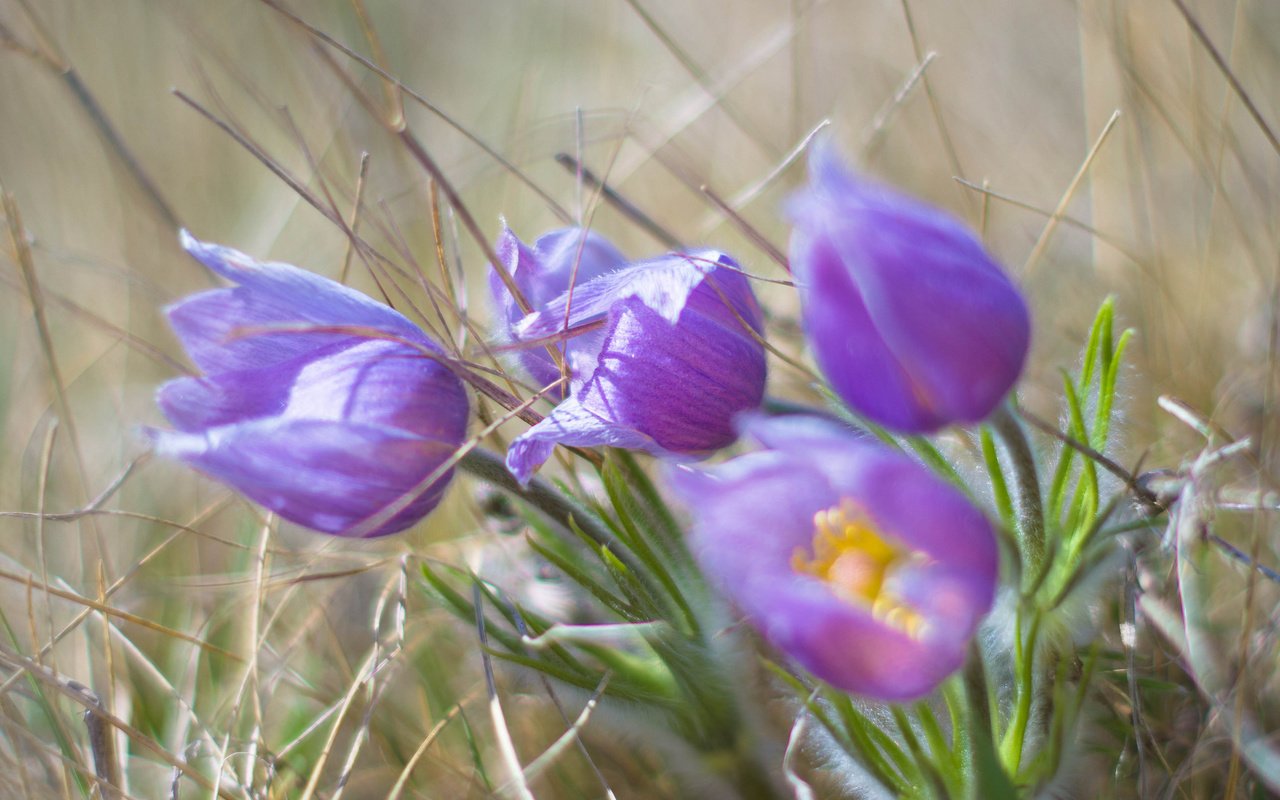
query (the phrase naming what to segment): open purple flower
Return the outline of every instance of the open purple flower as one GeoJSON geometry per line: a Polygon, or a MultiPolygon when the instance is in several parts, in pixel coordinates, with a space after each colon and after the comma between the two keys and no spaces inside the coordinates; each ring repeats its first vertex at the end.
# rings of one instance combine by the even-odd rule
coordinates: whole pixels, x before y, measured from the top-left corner
{"type": "MultiPolygon", "coordinates": [[[[532,308],[536,310],[568,291],[571,284],[578,286],[625,264],[626,258],[605,237],[593,231],[580,228],[564,228],[549,232],[538,238],[531,249],[508,228],[504,228],[496,243],[496,253],[532,308]]],[[[544,346],[532,346],[519,351],[520,364],[540,386],[546,386],[560,378],[560,370],[544,346]]],[[[502,316],[507,335],[512,336],[512,330],[525,316],[496,271],[490,270],[490,289],[502,316]]],[[[580,339],[549,343],[563,355],[583,345],[580,339]]],[[[565,392],[553,391],[553,396],[558,400],[565,392]]]]}
{"type": "Polygon", "coordinates": [[[571,392],[545,419],[512,442],[507,455],[508,469],[523,483],[549,457],[556,443],[581,446],[609,445],[665,455],[703,455],[735,441],[734,415],[759,406],[763,396],[766,368],[761,341],[762,315],[746,279],[729,256],[713,250],[684,254],[671,254],[603,274],[548,302],[513,327],[514,338],[531,342],[573,336],[567,352],[571,392]]]}
{"type": "Polygon", "coordinates": [[[800,292],[805,329],[819,365],[837,393],[855,410],[876,422],[904,433],[930,432],[951,423],[973,423],[987,417],[1011,390],[1023,367],[1029,343],[1030,323],[1027,308],[1018,290],[968,229],[948,214],[847,173],[829,141],[816,143],[810,162],[810,185],[790,200],[789,211],[794,224],[789,257],[800,292]]]}
{"type": "Polygon", "coordinates": [[[378,536],[402,530],[417,522],[438,504],[451,475],[447,472],[428,485],[424,483],[452,455],[467,434],[468,400],[460,380],[434,357],[441,349],[404,316],[343,285],[286,264],[258,262],[238,251],[197,241],[184,231],[182,246],[200,262],[236,286],[199,293],[167,309],[171,325],[203,376],[178,378],[159,388],[157,402],[177,431],[148,431],[159,454],[178,458],[295,523],[338,535],[378,536]],[[307,331],[308,326],[352,328],[348,331],[307,331]]]}
{"type": "Polygon", "coordinates": [[[819,678],[840,689],[885,700],[903,700],[922,697],[963,664],[968,643],[993,600],[999,564],[995,536],[986,518],[958,491],[909,458],[826,421],[801,417],[753,419],[746,430],[766,447],[703,472],[680,466],[669,471],[670,481],[694,514],[693,547],[706,572],[775,646],[819,678]]]}

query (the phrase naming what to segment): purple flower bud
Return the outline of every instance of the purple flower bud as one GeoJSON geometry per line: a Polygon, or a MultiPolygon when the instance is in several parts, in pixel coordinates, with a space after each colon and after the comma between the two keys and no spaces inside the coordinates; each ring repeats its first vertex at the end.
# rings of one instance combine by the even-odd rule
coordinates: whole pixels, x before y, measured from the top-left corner
{"type": "Polygon", "coordinates": [[[829,141],[815,144],[810,163],[810,185],[790,200],[789,212],[794,224],[789,257],[800,292],[805,329],[819,365],[837,393],[856,411],[887,427],[907,433],[929,432],[949,424],[978,422],[988,416],[1010,391],[1021,372],[1029,344],[1030,322],[1024,299],[972,233],[950,215],[847,173],[829,141]]]}
{"type": "Polygon", "coordinates": [[[766,447],[703,472],[680,466],[669,471],[670,481],[694,515],[693,548],[703,568],[773,645],[818,677],[839,689],[885,700],[907,700],[925,695],[963,664],[969,641],[992,602],[999,568],[995,534],[985,517],[956,489],[904,455],[815,417],[753,418],[745,429],[766,447]]]}
{"type": "Polygon", "coordinates": [[[212,271],[237,285],[196,294],[167,309],[169,321],[203,376],[178,378],[160,387],[156,401],[177,431],[148,431],[158,453],[180,459],[292,521],[312,529],[340,535],[378,536],[404,530],[436,507],[452,474],[446,473],[428,485],[422,484],[453,454],[466,435],[469,402],[460,380],[434,357],[441,349],[401,314],[345,286],[284,263],[260,263],[235,250],[200,242],[182,231],[183,247],[212,271]],[[308,326],[365,329],[361,330],[307,332],[308,326]]]}
{"type": "MultiPolygon", "coordinates": [[[[532,308],[536,310],[567,291],[571,285],[580,286],[605,273],[623,266],[627,260],[605,237],[593,231],[580,228],[559,229],[540,236],[531,249],[505,226],[496,243],[496,253],[532,308]]],[[[541,388],[560,378],[560,370],[544,346],[532,346],[518,352],[521,365],[541,388]]],[[[524,315],[495,269],[490,271],[491,292],[499,308],[508,338],[524,315]]],[[[563,355],[582,345],[579,339],[550,343],[563,355]]],[[[555,400],[563,397],[564,391],[553,391],[555,400]]]]}
{"type": "Polygon", "coordinates": [[[583,446],[611,445],[669,456],[703,455],[732,443],[737,437],[732,421],[737,412],[758,407],[763,397],[766,369],[763,347],[758,337],[762,330],[762,315],[747,280],[730,256],[711,250],[687,254],[671,254],[606,273],[548,302],[513,327],[516,340],[537,341],[586,327],[589,331],[574,338],[568,350],[571,396],[559,404],[547,418],[513,441],[507,456],[508,469],[523,483],[548,458],[556,444],[583,446]]]}

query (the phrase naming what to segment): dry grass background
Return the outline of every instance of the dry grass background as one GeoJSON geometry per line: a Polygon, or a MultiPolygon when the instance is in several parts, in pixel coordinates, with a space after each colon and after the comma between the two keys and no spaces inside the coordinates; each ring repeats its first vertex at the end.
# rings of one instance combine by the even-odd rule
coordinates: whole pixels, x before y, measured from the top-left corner
{"type": "MultiPolygon", "coordinates": [[[[322,540],[263,520],[256,510],[185,469],[144,459],[137,427],[162,422],[151,400],[155,386],[183,369],[182,355],[158,309],[211,280],[177,245],[175,222],[206,238],[380,291],[341,230],[194,105],[219,118],[343,219],[358,209],[361,235],[397,263],[437,276],[429,178],[401,141],[355,99],[360,91],[387,108],[380,78],[263,1],[0,0],[0,182],[9,196],[0,266],[0,796],[81,796],[92,791],[95,766],[76,682],[94,690],[115,720],[113,774],[129,797],[213,796],[200,782],[223,770],[225,794],[301,795],[314,775],[319,796],[383,797],[403,774],[405,796],[486,797],[507,780],[496,758],[474,634],[453,624],[413,579],[419,558],[471,565],[540,601],[566,603],[564,586],[528,573],[517,541],[497,534],[462,480],[442,512],[407,535],[373,543],[322,540]]],[[[1057,418],[1061,369],[1071,367],[1098,303],[1114,293],[1120,320],[1138,330],[1123,385],[1120,462],[1175,467],[1201,442],[1154,401],[1175,394],[1237,435],[1255,435],[1271,464],[1280,189],[1280,5],[1264,0],[1136,0],[932,2],[928,0],[580,0],[379,2],[359,2],[306,0],[288,6],[314,28],[384,67],[437,110],[406,98],[405,119],[491,241],[502,216],[527,240],[561,221],[535,184],[573,219],[592,197],[554,157],[574,153],[676,237],[733,251],[751,272],[777,279],[782,270],[698,190],[736,199],[782,166],[782,172],[738,209],[753,228],[785,250],[780,204],[804,172],[783,159],[823,119],[865,170],[955,211],[976,226],[1026,289],[1036,315],[1036,340],[1022,400],[1046,418],[1057,418]],[[509,161],[525,179],[481,149],[477,139],[509,161]]],[[[1145,756],[1173,796],[1214,796],[1232,752],[1166,646],[1148,635],[1153,670],[1183,688],[1147,721],[1145,756]]],[[[1226,562],[1214,575],[1216,612],[1255,668],[1242,697],[1269,708],[1276,591],[1226,562]]],[[[605,711],[586,728],[592,756],[620,797],[676,797],[680,791],[653,752],[620,737],[605,711]]],[[[526,763],[564,729],[537,682],[507,675],[507,720],[526,763]]],[[[458,218],[443,209],[443,247],[464,273],[456,288],[483,332],[485,258],[458,218]]],[[[573,748],[531,785],[540,797],[601,796],[600,782],[573,748]]],[[[606,203],[589,219],[635,257],[664,249],[657,240],[606,203]]],[[[1133,796],[1132,740],[1101,737],[1100,756],[1110,796],[1133,796]]],[[[1272,518],[1222,520],[1224,537],[1275,564],[1272,518]]],[[[784,350],[799,351],[789,290],[761,285],[784,350]]],[[[802,376],[775,362],[774,392],[810,397],[802,376]]],[[[397,306],[426,299],[413,280],[399,280],[397,306]]],[[[1125,707],[1123,678],[1110,702],[1125,707]]]]}

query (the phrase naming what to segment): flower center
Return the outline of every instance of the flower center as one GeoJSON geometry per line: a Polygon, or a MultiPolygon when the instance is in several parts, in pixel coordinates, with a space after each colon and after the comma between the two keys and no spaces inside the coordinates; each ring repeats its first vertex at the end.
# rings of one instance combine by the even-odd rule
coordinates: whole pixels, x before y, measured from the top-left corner
{"type": "Polygon", "coordinates": [[[918,558],[899,543],[879,531],[868,517],[853,501],[846,498],[838,505],[815,513],[812,553],[798,546],[792,554],[791,565],[794,572],[822,580],[841,600],[870,609],[874,618],[917,638],[926,625],[922,616],[886,589],[886,583],[897,568],[918,558]]]}

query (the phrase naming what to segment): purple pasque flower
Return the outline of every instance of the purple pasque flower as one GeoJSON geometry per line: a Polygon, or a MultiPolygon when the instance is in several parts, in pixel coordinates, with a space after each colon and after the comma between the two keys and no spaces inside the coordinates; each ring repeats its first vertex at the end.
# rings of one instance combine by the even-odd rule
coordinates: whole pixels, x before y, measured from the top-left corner
{"type": "Polygon", "coordinates": [[[507,467],[517,479],[525,483],[558,444],[581,446],[611,445],[669,456],[700,456],[732,443],[737,437],[731,420],[739,412],[758,407],[763,397],[766,369],[762,340],[762,314],[745,276],[729,256],[713,249],[691,253],[675,253],[608,272],[549,301],[514,327],[513,336],[520,341],[542,341],[559,336],[575,336],[567,352],[571,393],[546,418],[513,441],[507,453],[507,467]]]}
{"type": "Polygon", "coordinates": [[[183,230],[182,245],[193,257],[236,286],[198,293],[166,309],[171,325],[202,375],[176,379],[161,386],[156,400],[176,431],[149,430],[157,453],[177,458],[292,521],[309,528],[338,535],[378,536],[404,530],[437,506],[452,473],[424,485],[466,438],[468,399],[460,380],[435,357],[441,349],[403,315],[341,284],[283,263],[260,263],[233,249],[199,242],[183,230]],[[307,331],[308,326],[353,328],[349,331],[307,331]]]}
{"type": "Polygon", "coordinates": [[[765,447],[702,472],[682,466],[669,470],[669,480],[693,514],[692,545],[702,567],[773,645],[818,677],[839,689],[885,700],[907,700],[925,695],[963,664],[968,643],[993,601],[999,559],[994,532],[984,515],[955,488],[907,457],[828,421],[808,417],[752,418],[745,429],[765,447]]]}
{"type": "Polygon", "coordinates": [[[845,170],[829,140],[815,143],[810,162],[810,184],[789,201],[789,214],[794,224],[789,257],[800,293],[804,326],[818,363],[833,388],[855,411],[886,427],[906,433],[930,432],[949,424],[978,422],[988,416],[1010,391],[1022,370],[1029,344],[1030,320],[1022,295],[971,232],[953,217],[922,203],[856,177],[845,170]]]}
{"type": "MultiPolygon", "coordinates": [[[[505,225],[495,245],[496,253],[533,310],[537,310],[569,290],[571,285],[578,286],[625,264],[626,259],[606,237],[591,230],[573,227],[554,230],[539,237],[531,247],[527,246],[505,225]]],[[[518,356],[522,366],[540,387],[549,385],[561,377],[560,369],[544,346],[531,346],[520,350],[518,356]]],[[[507,337],[511,338],[513,329],[525,316],[496,270],[490,270],[490,289],[501,315],[507,337]]],[[[566,358],[568,351],[584,345],[593,346],[597,336],[586,340],[580,338],[548,343],[566,358]]],[[[554,390],[550,393],[556,400],[564,396],[563,390],[554,390]]]]}

